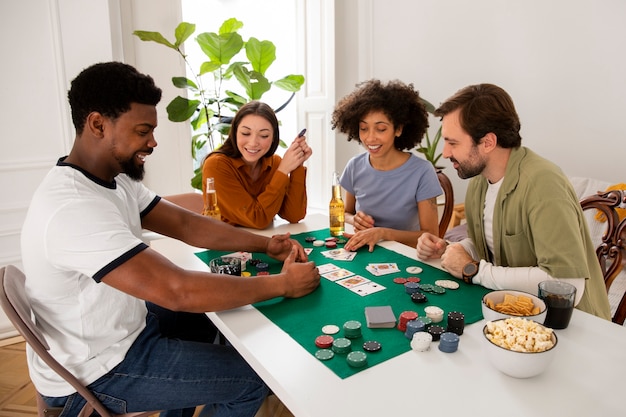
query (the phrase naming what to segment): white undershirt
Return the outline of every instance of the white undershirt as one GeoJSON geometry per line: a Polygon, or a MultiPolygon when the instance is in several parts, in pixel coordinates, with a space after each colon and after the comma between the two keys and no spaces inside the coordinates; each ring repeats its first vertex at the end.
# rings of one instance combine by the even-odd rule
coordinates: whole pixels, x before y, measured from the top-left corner
{"type": "Polygon", "coordinates": [[[498,193],[503,181],[503,178],[493,184],[489,183],[486,193],[483,218],[484,224],[485,241],[490,252],[492,255],[494,253],[493,234],[493,218],[495,203],[497,200],[498,193]]]}

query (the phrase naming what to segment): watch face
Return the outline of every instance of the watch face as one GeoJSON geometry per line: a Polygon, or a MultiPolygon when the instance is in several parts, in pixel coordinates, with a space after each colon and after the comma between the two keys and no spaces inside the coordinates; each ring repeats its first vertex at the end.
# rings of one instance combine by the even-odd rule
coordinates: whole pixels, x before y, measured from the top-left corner
{"type": "Polygon", "coordinates": [[[464,266],[463,271],[464,275],[466,275],[470,277],[475,276],[478,271],[478,265],[477,265],[474,263],[469,263],[464,266]]]}

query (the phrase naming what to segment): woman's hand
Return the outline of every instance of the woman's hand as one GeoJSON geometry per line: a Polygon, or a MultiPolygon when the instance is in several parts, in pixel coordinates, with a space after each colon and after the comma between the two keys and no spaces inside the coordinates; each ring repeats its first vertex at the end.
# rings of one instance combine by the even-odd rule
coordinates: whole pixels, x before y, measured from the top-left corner
{"type": "Polygon", "coordinates": [[[373,228],[375,223],[373,217],[359,210],[353,217],[353,226],[355,231],[357,232],[368,229],[373,228]]]}
{"type": "Polygon", "coordinates": [[[286,151],[278,168],[278,170],[288,175],[290,173],[298,167],[303,165],[304,162],[309,159],[312,154],[312,150],[308,145],[306,141],[306,136],[296,138],[286,151]]]}

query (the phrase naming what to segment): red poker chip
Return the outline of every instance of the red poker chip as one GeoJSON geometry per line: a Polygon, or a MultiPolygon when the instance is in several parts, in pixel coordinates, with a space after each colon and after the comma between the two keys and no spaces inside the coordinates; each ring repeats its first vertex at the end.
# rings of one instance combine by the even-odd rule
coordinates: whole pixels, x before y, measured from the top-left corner
{"type": "Polygon", "coordinates": [[[324,348],[323,349],[332,347],[332,346],[334,339],[332,336],[328,335],[319,335],[315,340],[315,345],[320,348],[324,348]]]}
{"type": "Polygon", "coordinates": [[[329,237],[325,238],[325,241],[328,242],[337,242],[338,240],[338,238],[334,237],[329,237]]]}
{"type": "Polygon", "coordinates": [[[418,277],[408,277],[407,280],[409,282],[414,282],[418,283],[422,280],[418,277]]]}
{"type": "Polygon", "coordinates": [[[397,277],[393,279],[393,282],[397,284],[405,284],[408,280],[405,278],[399,277],[397,277]]]}
{"type": "Polygon", "coordinates": [[[327,241],[325,244],[326,248],[333,249],[337,247],[337,243],[334,241],[327,241]]]}
{"type": "Polygon", "coordinates": [[[270,275],[270,272],[268,271],[258,271],[256,275],[258,276],[265,275],[270,275]]]}

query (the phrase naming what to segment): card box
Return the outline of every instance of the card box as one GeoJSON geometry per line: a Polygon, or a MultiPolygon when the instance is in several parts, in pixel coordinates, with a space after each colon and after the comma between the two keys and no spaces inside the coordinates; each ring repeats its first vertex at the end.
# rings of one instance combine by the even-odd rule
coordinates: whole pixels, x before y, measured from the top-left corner
{"type": "Polygon", "coordinates": [[[365,308],[365,313],[367,325],[368,328],[391,328],[395,327],[396,323],[396,318],[391,307],[392,306],[371,306],[365,308]]]}

